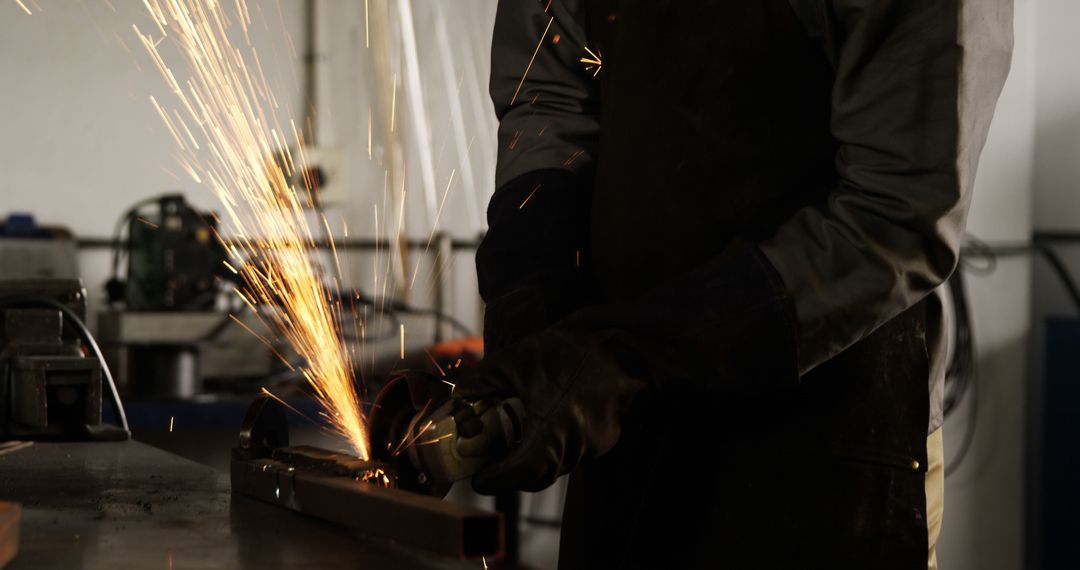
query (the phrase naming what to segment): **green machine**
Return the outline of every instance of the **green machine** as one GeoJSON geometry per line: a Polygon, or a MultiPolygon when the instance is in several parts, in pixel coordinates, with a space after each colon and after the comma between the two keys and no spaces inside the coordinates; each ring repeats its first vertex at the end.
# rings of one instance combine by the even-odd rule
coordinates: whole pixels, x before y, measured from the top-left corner
{"type": "Polygon", "coordinates": [[[127,311],[199,311],[212,309],[216,298],[215,278],[222,275],[225,252],[216,238],[217,220],[212,214],[199,212],[189,205],[182,195],[164,195],[153,200],[158,211],[140,211],[149,204],[144,203],[130,209],[122,220],[128,227],[127,252],[128,256],[127,279],[125,284],[111,291],[110,297],[115,300],[124,299],[127,311]]]}

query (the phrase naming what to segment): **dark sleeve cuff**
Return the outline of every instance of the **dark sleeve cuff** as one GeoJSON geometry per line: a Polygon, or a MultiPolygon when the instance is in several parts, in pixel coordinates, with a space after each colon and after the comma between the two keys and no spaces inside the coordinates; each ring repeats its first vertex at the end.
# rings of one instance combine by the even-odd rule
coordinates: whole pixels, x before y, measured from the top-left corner
{"type": "Polygon", "coordinates": [[[487,352],[492,352],[524,336],[540,331],[587,302],[589,296],[586,276],[589,210],[591,195],[588,178],[565,170],[545,169],[522,175],[497,190],[490,203],[488,211],[489,229],[477,252],[476,261],[480,293],[485,303],[485,346],[487,352]]]}

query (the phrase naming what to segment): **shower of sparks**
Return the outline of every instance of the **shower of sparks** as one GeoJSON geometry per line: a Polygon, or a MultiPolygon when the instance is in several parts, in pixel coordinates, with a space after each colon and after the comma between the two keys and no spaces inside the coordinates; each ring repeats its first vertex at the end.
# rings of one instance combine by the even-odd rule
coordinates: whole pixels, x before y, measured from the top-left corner
{"type": "Polygon", "coordinates": [[[580,59],[580,62],[586,64],[586,72],[595,68],[593,75],[594,78],[600,73],[602,66],[602,57],[598,50],[595,54],[589,47],[585,46],[584,47],[589,57],[584,57],[580,59]]]}
{"type": "Polygon", "coordinates": [[[28,15],[32,16],[33,14],[29,8],[20,0],[15,0],[15,3],[28,15]]]}
{"type": "Polygon", "coordinates": [[[405,436],[391,455],[392,457],[396,457],[417,443],[419,439],[423,434],[434,426],[434,421],[428,420],[422,427],[417,430],[415,434],[411,436],[407,433],[405,436]]]}
{"type": "Polygon", "coordinates": [[[307,171],[303,137],[291,121],[287,131],[271,113],[275,100],[247,33],[252,21],[245,0],[236,0],[236,12],[228,12],[218,0],[143,0],[155,26],[147,34],[132,26],[179,104],[179,110],[167,114],[156,100],[152,101],[181,151],[180,162],[191,179],[209,186],[219,198],[233,236],[220,238],[244,281],[244,300],[269,308],[255,313],[288,341],[306,364],[300,367],[334,432],[344,437],[360,459],[369,459],[369,443],[348,349],[338,323],[344,309],[339,301],[333,301],[309,252],[317,243],[305,209],[314,203],[311,187],[299,192],[288,181],[298,171],[307,171]],[[189,77],[181,80],[166,64],[158,48],[163,39],[169,39],[182,56],[189,77]],[[273,158],[291,132],[300,151],[297,162],[289,154],[280,166],[273,158]],[[236,48],[228,35],[240,27],[246,46],[236,48]],[[203,155],[193,152],[202,146],[203,155]]]}
{"type": "Polygon", "coordinates": [[[522,76],[518,86],[509,104],[514,105],[528,74],[531,69],[553,23],[555,17],[551,17],[539,42],[522,76]]]}
{"type": "Polygon", "coordinates": [[[391,480],[383,468],[375,468],[364,473],[362,477],[360,478],[361,482],[377,484],[383,487],[391,488],[391,480]]]}

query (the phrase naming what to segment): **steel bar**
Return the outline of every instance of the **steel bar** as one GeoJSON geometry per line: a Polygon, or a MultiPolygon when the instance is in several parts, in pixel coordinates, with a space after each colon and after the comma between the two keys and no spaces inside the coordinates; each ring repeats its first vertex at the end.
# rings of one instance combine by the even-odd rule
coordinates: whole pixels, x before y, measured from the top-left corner
{"type": "MultiPolygon", "coordinates": [[[[286,448],[275,450],[274,458],[233,460],[231,467],[232,492],[250,497],[304,514],[346,526],[365,535],[385,538],[428,551],[461,559],[492,558],[501,556],[503,548],[503,527],[501,514],[476,509],[405,491],[363,482],[354,477],[331,474],[325,469],[310,466],[312,460],[335,462],[330,453],[311,449],[286,448]],[[290,458],[301,459],[299,466],[280,460],[290,458]]],[[[343,458],[339,463],[348,464],[343,458]]]]}
{"type": "MultiPolygon", "coordinates": [[[[333,241],[333,248],[340,250],[349,250],[372,251],[392,247],[396,242],[387,240],[363,239],[338,239],[333,241]]],[[[76,240],[77,247],[81,249],[103,249],[126,248],[129,243],[125,240],[118,240],[107,238],[88,237],[76,240]]],[[[452,249],[456,251],[468,251],[475,250],[479,245],[479,239],[452,239],[451,244],[452,249]]],[[[407,240],[404,245],[410,250],[417,251],[429,248],[428,238],[407,240]]],[[[325,250],[331,249],[330,243],[318,241],[312,249],[325,250]]]]}

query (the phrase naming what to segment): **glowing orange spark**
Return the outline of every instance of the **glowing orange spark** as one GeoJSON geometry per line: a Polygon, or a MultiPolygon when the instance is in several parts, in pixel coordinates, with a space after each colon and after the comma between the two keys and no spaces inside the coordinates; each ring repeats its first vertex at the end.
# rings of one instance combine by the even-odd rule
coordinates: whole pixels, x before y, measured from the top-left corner
{"type": "Polygon", "coordinates": [[[301,412],[293,406],[289,404],[281,398],[271,392],[266,387],[261,387],[260,392],[281,404],[290,410],[313,424],[318,424],[314,420],[301,412]]]}
{"type": "Polygon", "coordinates": [[[374,483],[386,487],[390,487],[391,483],[390,479],[386,472],[381,468],[376,468],[376,469],[365,472],[361,478],[360,477],[361,482],[368,483],[374,483]]]}
{"type": "Polygon", "coordinates": [[[585,152],[582,150],[578,150],[571,155],[565,162],[564,160],[564,166],[570,166],[585,152]]]}
{"type": "Polygon", "coordinates": [[[394,455],[398,455],[403,451],[413,446],[424,433],[434,425],[433,421],[429,420],[424,425],[424,426],[417,430],[416,434],[406,443],[397,450],[394,455]]]}
{"type": "MultiPolygon", "coordinates": [[[[249,43],[240,49],[229,38],[238,23],[246,43],[250,13],[245,0],[236,0],[236,14],[227,14],[223,3],[216,0],[143,0],[161,36],[154,38],[134,27],[136,34],[179,104],[170,117],[155,99],[151,101],[179,146],[183,168],[194,180],[205,184],[219,197],[231,237],[220,239],[232,258],[245,260],[239,271],[246,289],[245,303],[266,306],[265,317],[305,362],[300,371],[311,386],[334,431],[343,436],[362,460],[369,457],[369,444],[349,352],[338,324],[341,314],[308,251],[316,245],[305,207],[313,200],[310,184],[306,191],[291,186],[284,169],[292,170],[292,155],[287,157],[288,166],[282,168],[274,158],[281,147],[288,148],[280,135],[287,132],[272,113],[277,104],[266,83],[258,56],[249,43]],[[188,77],[182,82],[167,65],[157,46],[169,38],[182,58],[188,77]]],[[[301,153],[298,172],[307,171],[301,135],[295,134],[301,153]]],[[[270,347],[270,342],[233,317],[234,320],[270,347]]]]}
{"type": "Polygon", "coordinates": [[[599,51],[595,53],[585,45],[584,48],[588,54],[589,57],[582,57],[579,62],[587,64],[586,68],[587,72],[595,67],[594,78],[598,75],[602,67],[602,58],[599,51]]]}
{"type": "Polygon", "coordinates": [[[431,353],[430,351],[425,348],[424,351],[429,358],[439,371],[441,376],[445,377],[446,373],[431,353]]]}
{"type": "Polygon", "coordinates": [[[519,206],[519,210],[523,208],[526,204],[541,187],[541,184],[538,184],[529,194],[525,199],[519,206]]]}
{"type": "Polygon", "coordinates": [[[170,416],[169,427],[169,433],[172,433],[174,430],[174,416],[170,416]]]}
{"type": "Polygon", "coordinates": [[[543,43],[549,31],[554,20],[554,17],[551,17],[543,34],[539,41],[535,50],[525,71],[522,76],[518,86],[509,104],[514,105],[526,78],[533,65],[543,43]]]}
{"type": "Polygon", "coordinates": [[[448,433],[428,440],[422,441],[415,443],[416,446],[422,446],[434,444],[440,441],[453,437],[454,434],[448,433]]]}

